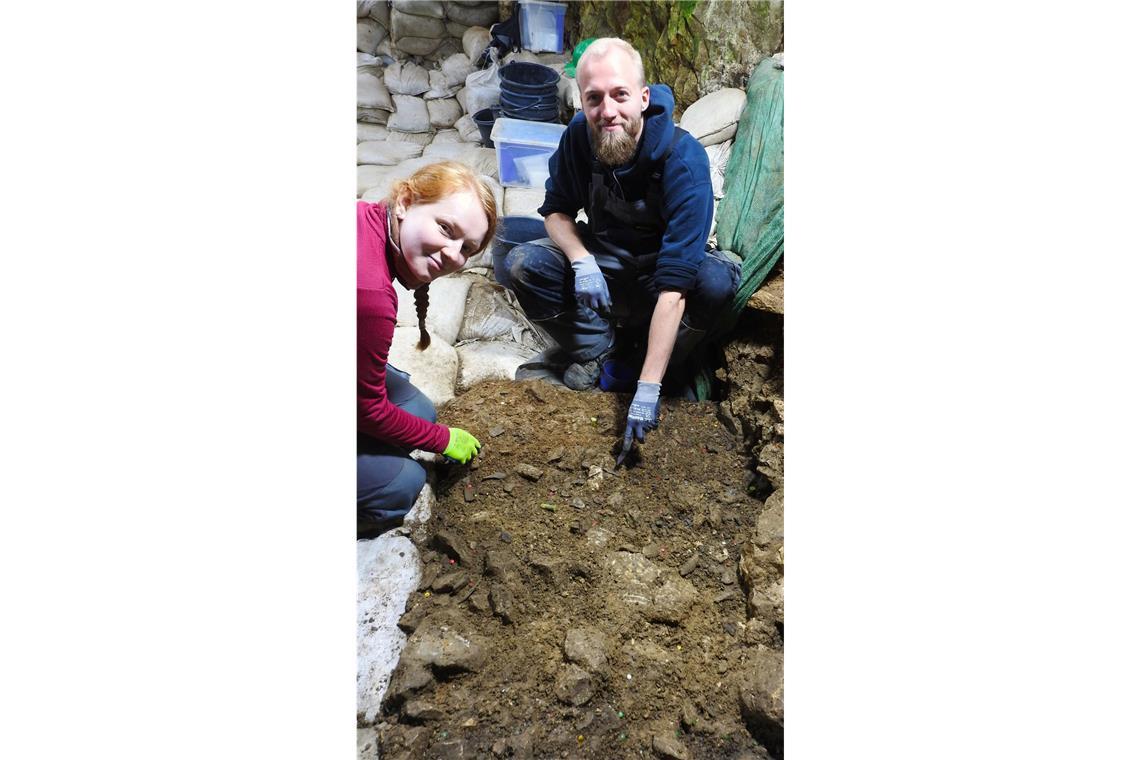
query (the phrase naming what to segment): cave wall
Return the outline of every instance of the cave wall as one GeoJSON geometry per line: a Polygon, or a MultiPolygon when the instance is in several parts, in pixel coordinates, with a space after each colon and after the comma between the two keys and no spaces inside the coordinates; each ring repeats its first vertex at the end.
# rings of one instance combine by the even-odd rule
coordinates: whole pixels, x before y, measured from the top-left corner
{"type": "Polygon", "coordinates": [[[761,0],[750,2],[738,0],[630,1],[585,0],[569,3],[566,18],[566,44],[568,52],[579,41],[588,37],[617,36],[627,40],[641,53],[648,83],[666,83],[672,87],[677,101],[676,118],[689,105],[702,96],[724,87],[745,87],[748,77],[760,60],[783,50],[783,0],[761,0]]]}

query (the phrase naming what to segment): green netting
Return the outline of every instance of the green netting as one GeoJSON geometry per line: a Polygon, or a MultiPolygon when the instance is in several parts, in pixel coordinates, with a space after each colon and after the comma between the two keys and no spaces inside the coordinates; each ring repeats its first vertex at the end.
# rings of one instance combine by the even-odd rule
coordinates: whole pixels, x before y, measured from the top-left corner
{"type": "MultiPolygon", "coordinates": [[[[783,114],[783,71],[772,58],[759,63],[749,79],[746,106],[741,118],[725,174],[724,197],[718,206],[716,230],[719,248],[737,253],[743,260],[741,284],[731,305],[709,336],[715,340],[731,330],[749,299],[759,288],[783,252],[783,114]]],[[[706,362],[695,383],[697,396],[701,400],[709,398],[712,378],[706,362]]]]}

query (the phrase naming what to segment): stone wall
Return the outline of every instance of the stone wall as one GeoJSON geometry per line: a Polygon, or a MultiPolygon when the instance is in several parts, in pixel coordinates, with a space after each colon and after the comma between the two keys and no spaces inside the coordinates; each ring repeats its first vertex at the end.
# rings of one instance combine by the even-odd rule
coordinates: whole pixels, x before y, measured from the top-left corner
{"type": "Polygon", "coordinates": [[[783,0],[760,0],[752,3],[729,0],[650,1],[645,2],[587,0],[569,3],[566,21],[568,50],[586,37],[621,36],[641,51],[648,81],[669,84],[676,95],[678,115],[700,97],[723,87],[745,87],[747,79],[760,60],[783,50],[783,0]]]}

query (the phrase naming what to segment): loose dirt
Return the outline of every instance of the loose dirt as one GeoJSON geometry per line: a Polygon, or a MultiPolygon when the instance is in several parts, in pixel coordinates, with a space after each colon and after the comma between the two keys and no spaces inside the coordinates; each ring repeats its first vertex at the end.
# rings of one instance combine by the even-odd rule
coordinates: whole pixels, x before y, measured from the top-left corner
{"type": "Polygon", "coordinates": [[[439,468],[436,505],[421,548],[425,575],[400,623],[410,638],[391,681],[380,729],[380,757],[765,758],[782,756],[783,545],[782,526],[782,380],[777,323],[760,320],[726,347],[721,403],[663,400],[660,428],[634,449],[632,468],[615,469],[614,461],[630,397],[622,394],[574,392],[537,381],[481,383],[440,409],[440,422],[464,426],[483,443],[482,452],[471,465],[439,468]]]}

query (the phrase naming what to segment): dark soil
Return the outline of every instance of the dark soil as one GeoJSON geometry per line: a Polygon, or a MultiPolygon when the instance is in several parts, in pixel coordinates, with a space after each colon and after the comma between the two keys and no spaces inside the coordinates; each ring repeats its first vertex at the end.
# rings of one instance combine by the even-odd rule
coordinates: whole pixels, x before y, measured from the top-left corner
{"type": "Polygon", "coordinates": [[[442,408],[439,421],[464,426],[484,447],[473,464],[438,469],[437,500],[421,551],[426,570],[420,590],[411,597],[401,625],[410,637],[389,688],[381,734],[381,757],[664,757],[729,758],[782,757],[783,544],[782,531],[782,389],[777,336],[760,328],[726,346],[725,399],[719,403],[663,400],[660,428],[634,449],[632,468],[613,466],[630,396],[574,392],[539,382],[485,382],[442,408]]]}

